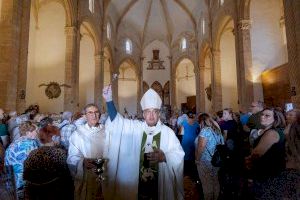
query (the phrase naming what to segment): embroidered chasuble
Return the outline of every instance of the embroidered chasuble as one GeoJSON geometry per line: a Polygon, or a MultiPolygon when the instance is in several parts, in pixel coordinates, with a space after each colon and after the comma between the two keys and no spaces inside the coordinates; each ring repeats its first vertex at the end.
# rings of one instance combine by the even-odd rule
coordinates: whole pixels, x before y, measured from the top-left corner
{"type": "Polygon", "coordinates": [[[143,133],[142,142],[141,146],[140,161],[139,183],[138,192],[139,199],[158,199],[158,163],[156,164],[150,164],[148,160],[147,159],[147,153],[153,152],[154,149],[159,149],[160,147],[160,139],[161,133],[147,135],[144,131],[143,133]]]}

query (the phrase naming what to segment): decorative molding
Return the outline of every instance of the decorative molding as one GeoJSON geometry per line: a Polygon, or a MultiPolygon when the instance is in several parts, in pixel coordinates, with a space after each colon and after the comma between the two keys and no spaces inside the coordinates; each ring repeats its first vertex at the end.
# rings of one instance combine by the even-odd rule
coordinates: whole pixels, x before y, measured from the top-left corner
{"type": "Polygon", "coordinates": [[[250,20],[241,19],[238,23],[238,29],[243,30],[249,30],[251,27],[252,21],[250,20]]]}

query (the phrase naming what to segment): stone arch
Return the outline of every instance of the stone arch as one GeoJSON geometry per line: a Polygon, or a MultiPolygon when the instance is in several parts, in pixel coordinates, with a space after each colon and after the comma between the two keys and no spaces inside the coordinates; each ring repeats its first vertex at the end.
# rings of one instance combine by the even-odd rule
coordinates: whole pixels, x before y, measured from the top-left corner
{"type": "Polygon", "coordinates": [[[67,16],[65,7],[63,1],[58,1],[50,0],[48,1],[42,1],[42,3],[37,2],[37,5],[30,10],[29,28],[28,39],[28,43],[27,66],[25,76],[27,80],[26,83],[26,90],[25,103],[28,105],[33,103],[31,102],[37,102],[40,106],[41,112],[60,112],[64,107],[65,96],[63,95],[67,89],[62,87],[61,95],[56,98],[55,101],[50,101],[44,94],[44,87],[38,87],[42,84],[47,84],[50,82],[56,82],[60,84],[66,83],[65,69],[66,61],[66,33],[65,35],[66,20],[67,16]]]}
{"type": "Polygon", "coordinates": [[[100,45],[99,35],[99,31],[94,25],[89,18],[85,18],[81,21],[81,25],[79,26],[83,26],[88,33],[89,37],[93,40],[95,48],[95,56],[99,51],[100,53],[100,47],[101,43],[100,45]]]}
{"type": "Polygon", "coordinates": [[[74,3],[74,1],[70,0],[44,0],[46,1],[42,1],[34,5],[35,18],[37,21],[38,17],[38,13],[40,8],[52,2],[56,2],[62,5],[65,11],[65,17],[66,15],[65,23],[67,27],[70,26],[74,26],[76,23],[76,14],[75,10],[76,10],[74,3]]]}
{"type": "Polygon", "coordinates": [[[136,69],[137,67],[135,61],[129,58],[125,58],[127,59],[123,59],[118,68],[119,77],[118,80],[118,95],[119,109],[122,110],[126,108],[130,114],[130,115],[134,115],[137,114],[138,110],[138,97],[139,87],[138,77],[139,79],[136,69]],[[123,74],[121,70],[121,69],[124,69],[123,74]]]}
{"type": "Polygon", "coordinates": [[[199,66],[204,66],[205,64],[205,59],[208,53],[209,55],[210,51],[210,46],[208,42],[207,41],[203,41],[200,48],[199,53],[199,66]]]}
{"type": "Polygon", "coordinates": [[[174,72],[176,73],[177,68],[179,64],[180,64],[182,60],[187,59],[191,61],[195,69],[195,65],[196,66],[192,58],[190,58],[192,57],[186,54],[185,54],[183,55],[178,58],[177,59],[175,62],[174,68],[175,66],[174,70],[176,70],[174,72]]]}
{"type": "Polygon", "coordinates": [[[121,64],[118,65],[118,69],[115,70],[118,71],[120,67],[124,62],[128,62],[129,63],[133,66],[134,66],[134,71],[137,77],[139,73],[138,72],[138,68],[137,68],[138,66],[133,58],[134,57],[127,57],[123,58],[119,63],[121,64]]]}
{"type": "Polygon", "coordinates": [[[213,49],[215,50],[219,50],[220,48],[220,42],[222,34],[224,31],[224,30],[231,21],[232,20],[234,24],[234,27],[236,27],[235,25],[235,21],[233,17],[229,15],[225,15],[221,17],[216,26],[217,28],[214,34],[213,35],[213,49]]]}

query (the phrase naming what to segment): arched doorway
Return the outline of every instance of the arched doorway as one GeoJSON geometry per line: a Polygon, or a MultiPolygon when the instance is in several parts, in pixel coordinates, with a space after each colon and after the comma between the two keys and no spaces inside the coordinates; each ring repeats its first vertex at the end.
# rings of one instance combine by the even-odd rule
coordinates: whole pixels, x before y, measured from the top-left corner
{"type": "Polygon", "coordinates": [[[235,44],[234,27],[234,23],[232,17],[225,17],[225,22],[221,32],[220,41],[220,53],[221,75],[222,97],[222,108],[231,108],[235,111],[238,111],[239,109],[237,82],[236,55],[235,44]]]}
{"type": "Polygon", "coordinates": [[[87,23],[83,23],[80,27],[80,32],[81,36],[80,45],[79,67],[79,106],[81,110],[86,104],[91,103],[95,103],[95,97],[94,99],[95,93],[95,56],[94,58],[95,52],[95,45],[93,39],[93,37],[90,32],[90,28],[88,24],[87,23]]]}
{"type": "Polygon", "coordinates": [[[195,79],[194,66],[191,60],[186,58],[183,58],[179,63],[176,68],[176,91],[177,97],[176,95],[177,103],[177,108],[179,108],[183,111],[190,110],[196,110],[196,84],[195,79]]]}
{"type": "Polygon", "coordinates": [[[31,8],[29,37],[28,60],[26,94],[26,106],[35,103],[39,103],[41,112],[54,112],[58,113],[63,111],[64,95],[64,89],[62,86],[60,95],[56,98],[49,99],[45,94],[46,85],[47,85],[51,82],[55,82],[59,84],[64,84],[65,76],[65,55],[66,47],[65,24],[65,11],[62,5],[54,1],[50,1],[37,9],[31,8]]]}
{"type": "Polygon", "coordinates": [[[120,113],[124,113],[122,112],[126,110],[130,116],[135,116],[137,113],[137,83],[138,85],[137,77],[135,69],[136,69],[136,66],[133,61],[129,60],[125,60],[120,66],[119,68],[118,87],[118,100],[120,113]]]}

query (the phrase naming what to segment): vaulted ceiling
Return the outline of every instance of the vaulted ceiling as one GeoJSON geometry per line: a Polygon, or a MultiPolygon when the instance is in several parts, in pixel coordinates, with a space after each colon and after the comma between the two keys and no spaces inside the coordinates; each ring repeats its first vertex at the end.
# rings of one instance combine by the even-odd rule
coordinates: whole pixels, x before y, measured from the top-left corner
{"type": "Polygon", "coordinates": [[[125,32],[126,33],[130,32],[136,35],[142,46],[144,46],[154,40],[158,40],[163,41],[170,46],[176,40],[185,32],[195,34],[197,28],[197,22],[200,15],[201,5],[198,0],[111,0],[108,5],[108,14],[114,15],[115,23],[115,27],[117,32],[117,36],[125,32]]]}

